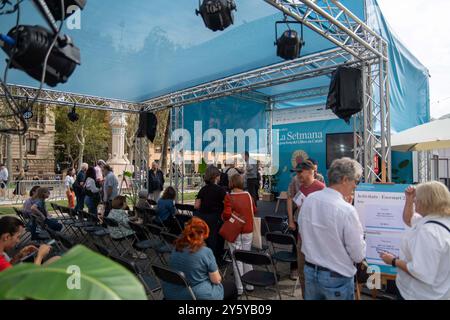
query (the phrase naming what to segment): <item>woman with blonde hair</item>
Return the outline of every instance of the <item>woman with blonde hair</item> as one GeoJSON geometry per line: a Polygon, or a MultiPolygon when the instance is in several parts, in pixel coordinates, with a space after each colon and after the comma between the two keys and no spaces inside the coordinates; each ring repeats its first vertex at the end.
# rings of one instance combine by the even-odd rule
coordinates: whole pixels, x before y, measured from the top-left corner
{"type": "Polygon", "coordinates": [[[389,253],[382,253],[381,257],[385,263],[398,268],[396,283],[400,294],[400,299],[411,300],[450,300],[450,193],[446,186],[439,182],[434,181],[418,185],[417,188],[410,187],[405,191],[406,201],[403,216],[404,223],[412,228],[405,233],[400,250],[400,254],[398,258],[389,253]]]}
{"type": "MultiPolygon", "coordinates": [[[[226,282],[222,283],[222,278],[219,272],[215,258],[211,249],[205,246],[205,241],[209,235],[209,228],[205,221],[194,216],[186,225],[181,236],[175,243],[175,248],[170,257],[169,266],[172,269],[183,272],[195,295],[198,300],[237,300],[237,291],[233,282],[226,282]]],[[[165,298],[169,300],[187,300],[191,299],[190,294],[185,289],[173,284],[163,283],[163,289],[165,298]]]]}

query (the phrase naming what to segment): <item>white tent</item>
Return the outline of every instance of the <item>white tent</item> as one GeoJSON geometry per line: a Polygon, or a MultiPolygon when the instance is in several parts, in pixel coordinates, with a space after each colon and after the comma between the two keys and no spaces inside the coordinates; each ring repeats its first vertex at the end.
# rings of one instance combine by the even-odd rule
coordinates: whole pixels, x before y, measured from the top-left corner
{"type": "Polygon", "coordinates": [[[444,119],[435,121],[409,129],[400,133],[393,135],[391,139],[392,150],[401,152],[420,151],[425,151],[450,148],[450,119],[444,119]]]}

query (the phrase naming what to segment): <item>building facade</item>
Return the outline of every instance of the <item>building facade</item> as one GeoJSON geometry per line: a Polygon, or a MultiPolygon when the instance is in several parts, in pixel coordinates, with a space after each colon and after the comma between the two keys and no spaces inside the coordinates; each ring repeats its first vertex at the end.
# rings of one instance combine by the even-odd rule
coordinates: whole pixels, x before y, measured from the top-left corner
{"type": "Polygon", "coordinates": [[[0,161],[6,165],[8,162],[8,154],[12,154],[12,165],[10,175],[16,176],[19,172],[20,155],[22,152],[23,168],[25,169],[27,178],[31,178],[38,176],[42,179],[53,179],[55,175],[55,117],[52,107],[36,107],[33,111],[34,116],[29,122],[29,131],[22,137],[15,135],[0,135],[0,161]]]}

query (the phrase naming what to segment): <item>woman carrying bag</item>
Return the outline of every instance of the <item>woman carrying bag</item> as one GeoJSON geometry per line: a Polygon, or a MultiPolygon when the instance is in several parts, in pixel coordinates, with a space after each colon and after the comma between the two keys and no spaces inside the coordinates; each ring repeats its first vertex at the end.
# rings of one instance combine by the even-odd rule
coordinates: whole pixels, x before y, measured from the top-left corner
{"type": "MultiPolygon", "coordinates": [[[[230,185],[231,193],[225,196],[224,206],[224,210],[222,215],[225,222],[221,230],[221,234],[228,242],[231,253],[232,253],[236,250],[243,250],[250,251],[252,247],[253,233],[253,220],[256,207],[253,199],[249,193],[244,191],[244,180],[242,176],[238,174],[231,177],[230,185]],[[240,228],[240,234],[236,233],[236,228],[240,228]],[[232,242],[233,238],[236,239],[232,242]]],[[[238,294],[242,296],[244,288],[238,275],[238,267],[239,269],[239,274],[242,275],[252,270],[252,266],[241,262],[232,263],[233,265],[236,286],[238,290],[238,294]]],[[[246,286],[246,291],[252,291],[254,290],[253,286],[246,286]]]]}

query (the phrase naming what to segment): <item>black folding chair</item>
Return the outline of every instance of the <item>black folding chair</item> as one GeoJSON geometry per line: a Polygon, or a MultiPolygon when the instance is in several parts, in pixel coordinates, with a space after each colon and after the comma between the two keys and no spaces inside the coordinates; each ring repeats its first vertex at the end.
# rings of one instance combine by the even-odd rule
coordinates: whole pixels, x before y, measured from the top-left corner
{"type": "Polygon", "coordinates": [[[264,217],[264,223],[266,227],[267,232],[277,232],[282,233],[284,234],[288,232],[289,228],[287,217],[273,216],[268,215],[264,217]]]}
{"type": "MultiPolygon", "coordinates": [[[[153,272],[159,280],[168,283],[178,286],[182,289],[186,289],[189,293],[193,301],[197,299],[192,289],[185,276],[182,272],[174,270],[164,266],[152,265],[153,272]]],[[[165,299],[167,299],[167,295],[164,292],[164,287],[163,292],[165,299]]],[[[163,287],[162,284],[161,283],[161,287],[163,287]]]]}
{"type": "Polygon", "coordinates": [[[177,203],[176,205],[175,203],[175,207],[178,213],[178,214],[183,215],[187,215],[192,217],[195,210],[194,206],[193,205],[185,204],[181,204],[177,203]]]}
{"type": "MultiPolygon", "coordinates": [[[[121,231],[121,237],[119,238],[115,238],[111,237],[111,233],[109,233],[109,237],[114,248],[121,258],[122,257],[133,247],[133,242],[129,240],[127,236],[125,236],[121,231]],[[119,248],[119,244],[121,248],[120,250],[119,248]]],[[[103,220],[107,227],[115,228],[119,228],[120,226],[118,222],[113,219],[107,217],[103,217],[103,220]]]]}
{"type": "MultiPolygon", "coordinates": [[[[277,262],[281,262],[292,263],[298,261],[297,256],[297,245],[296,240],[294,236],[290,234],[282,234],[275,232],[270,232],[265,235],[266,241],[270,244],[272,251],[272,257],[275,262],[275,267],[277,262]],[[279,245],[283,246],[291,246],[290,251],[285,248],[280,248],[279,245]]],[[[292,296],[295,296],[295,291],[299,283],[299,279],[298,276],[293,289],[292,296]]]]}
{"type": "Polygon", "coordinates": [[[166,244],[162,238],[161,235],[162,232],[165,232],[165,229],[157,225],[152,224],[148,224],[144,226],[149,232],[152,236],[152,238],[158,241],[159,240],[160,241],[160,245],[154,247],[154,250],[162,263],[167,265],[167,263],[164,257],[165,254],[170,254],[172,251],[172,247],[166,244]]]}
{"type": "Polygon", "coordinates": [[[169,246],[173,251],[174,245],[175,247],[175,242],[178,238],[178,236],[177,235],[166,232],[161,232],[160,237],[164,240],[168,247],[169,246]]]}
{"type": "MultiPolygon", "coordinates": [[[[155,256],[159,258],[161,262],[166,263],[161,258],[157,251],[160,247],[164,245],[164,243],[160,237],[155,237],[150,234],[144,226],[133,222],[129,222],[130,227],[135,233],[136,241],[132,246],[138,251],[147,254],[147,256],[150,256],[150,250],[155,251],[155,256]]],[[[153,263],[154,259],[150,259],[149,264],[153,263]]]]}
{"type": "MultiPolygon", "coordinates": [[[[282,299],[278,284],[279,277],[276,271],[275,266],[270,255],[266,253],[238,250],[233,251],[233,259],[235,264],[237,261],[254,266],[264,266],[266,269],[266,271],[257,270],[253,270],[248,272],[243,275],[237,267],[239,276],[243,285],[251,285],[257,287],[261,287],[266,288],[271,287],[275,287],[276,291],[278,294],[280,300],[282,299]],[[269,265],[272,269],[272,272],[269,268],[269,265]]],[[[244,293],[248,301],[248,294],[244,289],[244,293]]]]}

